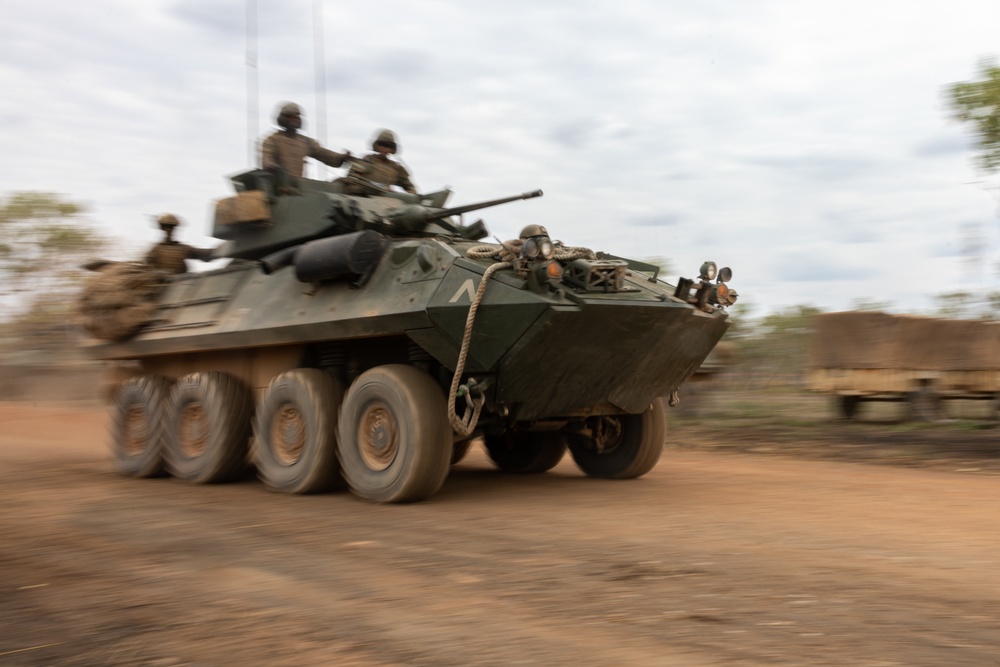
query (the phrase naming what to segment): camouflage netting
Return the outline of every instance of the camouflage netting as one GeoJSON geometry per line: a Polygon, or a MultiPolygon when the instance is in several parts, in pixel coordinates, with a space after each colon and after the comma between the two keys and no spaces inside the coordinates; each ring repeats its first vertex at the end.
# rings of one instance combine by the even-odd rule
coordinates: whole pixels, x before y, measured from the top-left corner
{"type": "Polygon", "coordinates": [[[897,316],[879,312],[858,311],[817,315],[814,321],[815,330],[810,351],[810,367],[815,368],[838,369],[876,369],[957,371],[964,370],[1000,370],[1000,323],[969,320],[949,320],[912,316],[897,316]]]}
{"type": "Polygon", "coordinates": [[[166,281],[166,275],[140,262],[115,262],[107,265],[88,280],[83,289],[78,304],[78,309],[81,325],[95,337],[103,340],[120,341],[132,336],[144,325],[152,321],[157,310],[156,299],[166,281]]]}

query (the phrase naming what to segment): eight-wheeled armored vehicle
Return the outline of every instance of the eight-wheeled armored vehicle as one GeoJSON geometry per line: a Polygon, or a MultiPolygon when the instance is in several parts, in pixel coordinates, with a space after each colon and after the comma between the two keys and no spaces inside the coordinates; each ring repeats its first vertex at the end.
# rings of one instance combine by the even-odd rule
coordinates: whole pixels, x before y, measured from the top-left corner
{"type": "Polygon", "coordinates": [[[254,169],[231,177],[236,194],[217,202],[213,235],[223,241],[215,256],[232,258],[226,267],[168,277],[150,296],[150,313],[138,328],[88,346],[92,355],[126,369],[129,376],[114,388],[112,446],[119,469],[138,478],[166,473],[197,483],[226,481],[244,473],[249,459],[268,488],[304,494],[347,485],[355,495],[373,502],[411,502],[432,496],[474,439],[482,439],[490,459],[504,472],[539,473],[555,467],[568,449],[579,469],[593,477],[634,479],[657,463],[665,441],[667,399],[700,365],[728,328],[725,307],[735,300],[730,271],[706,261],[698,278],[662,283],[656,266],[555,242],[541,225],[528,225],[517,239],[488,244],[482,220],[466,225],[462,214],[510,201],[541,196],[540,191],[465,206],[447,207],[448,189],[420,196],[387,191],[372,183],[299,179],[293,189],[269,172],[254,169]]]}

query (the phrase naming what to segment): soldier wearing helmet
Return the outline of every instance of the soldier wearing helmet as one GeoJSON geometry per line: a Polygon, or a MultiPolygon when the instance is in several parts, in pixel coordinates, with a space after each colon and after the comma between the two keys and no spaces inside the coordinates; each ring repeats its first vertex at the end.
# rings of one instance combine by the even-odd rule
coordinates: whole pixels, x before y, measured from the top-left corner
{"type": "Polygon", "coordinates": [[[372,144],[373,153],[367,155],[360,161],[352,165],[349,176],[358,176],[377,185],[389,188],[396,186],[411,194],[416,194],[416,190],[410,179],[408,170],[401,164],[389,157],[398,153],[399,148],[396,136],[391,130],[383,129],[377,131],[372,144]]]}
{"type": "Polygon", "coordinates": [[[352,159],[349,151],[340,153],[324,148],[315,140],[298,133],[302,126],[302,110],[296,103],[286,102],[279,107],[276,117],[276,123],[280,129],[269,136],[263,142],[261,154],[261,165],[263,169],[275,172],[282,170],[294,178],[302,177],[305,157],[311,157],[332,167],[341,167],[345,161],[352,159]]]}
{"type": "Polygon", "coordinates": [[[186,272],[186,259],[194,259],[209,262],[212,258],[212,251],[208,249],[200,249],[179,242],[173,239],[173,234],[180,222],[176,215],[170,214],[163,214],[156,219],[157,224],[163,231],[165,236],[164,240],[154,246],[147,254],[145,260],[150,267],[172,274],[180,274],[186,272]]]}

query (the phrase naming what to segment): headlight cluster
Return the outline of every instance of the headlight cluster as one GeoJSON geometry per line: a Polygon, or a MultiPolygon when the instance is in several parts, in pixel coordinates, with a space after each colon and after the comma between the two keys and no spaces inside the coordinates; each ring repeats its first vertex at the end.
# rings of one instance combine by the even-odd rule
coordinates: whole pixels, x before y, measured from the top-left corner
{"type": "Polygon", "coordinates": [[[540,225],[529,225],[521,230],[520,237],[522,243],[520,256],[521,260],[529,262],[528,282],[531,289],[543,293],[560,283],[563,277],[563,267],[558,261],[554,260],[555,248],[545,227],[540,225]]]}
{"type": "Polygon", "coordinates": [[[541,225],[533,224],[526,227],[520,232],[520,238],[522,242],[521,255],[521,259],[532,260],[540,259],[547,260],[551,259],[554,255],[555,250],[552,242],[545,227],[541,225]]]}
{"type": "Polygon", "coordinates": [[[703,309],[710,309],[709,306],[724,307],[735,304],[738,294],[726,284],[732,277],[732,270],[728,267],[718,268],[715,262],[707,261],[701,265],[699,272],[699,281],[696,285],[694,280],[683,278],[679,279],[674,296],[703,309]]]}
{"type": "Polygon", "coordinates": [[[521,254],[522,258],[532,260],[537,258],[550,259],[554,256],[554,246],[551,240],[546,236],[538,236],[525,239],[522,247],[521,254]]]}

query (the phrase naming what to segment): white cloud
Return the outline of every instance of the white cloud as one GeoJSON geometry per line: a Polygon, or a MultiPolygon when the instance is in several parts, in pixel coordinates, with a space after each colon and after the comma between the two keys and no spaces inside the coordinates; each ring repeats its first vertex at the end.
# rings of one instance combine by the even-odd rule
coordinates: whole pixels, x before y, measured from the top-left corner
{"type": "MultiPolygon", "coordinates": [[[[323,106],[316,102],[313,2],[258,3],[257,98],[248,106],[244,3],[214,0],[93,1],[89,3],[58,1],[9,8],[0,27],[0,188],[53,190],[91,204],[95,219],[136,249],[159,235],[144,216],[172,210],[188,221],[181,238],[205,245],[211,199],[228,194],[225,176],[248,166],[248,148],[271,128],[274,105],[289,98],[307,107],[307,131],[333,147],[365,152],[375,127],[390,127],[400,135],[403,157],[423,190],[452,185],[456,204],[542,187],[546,197],[483,212],[493,233],[513,237],[524,224],[540,222],[565,242],[637,257],[663,256],[688,275],[706,258],[734,266],[736,288],[760,313],[805,302],[835,310],[867,298],[896,302],[901,310],[927,308],[933,293],[969,285],[963,278],[961,225],[981,224],[987,259],[1000,255],[995,201],[977,181],[964,129],[948,121],[941,94],[945,84],[974,77],[976,61],[993,50],[1000,9],[984,0],[961,3],[760,0],[748,2],[661,3],[650,0],[568,3],[522,1],[327,3],[323,8],[326,95],[323,106]]],[[[984,270],[980,286],[997,287],[984,270]]]]}

